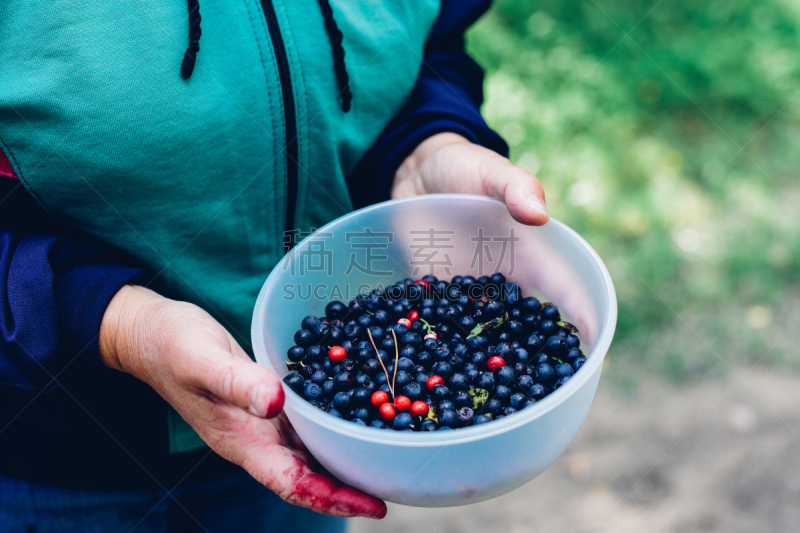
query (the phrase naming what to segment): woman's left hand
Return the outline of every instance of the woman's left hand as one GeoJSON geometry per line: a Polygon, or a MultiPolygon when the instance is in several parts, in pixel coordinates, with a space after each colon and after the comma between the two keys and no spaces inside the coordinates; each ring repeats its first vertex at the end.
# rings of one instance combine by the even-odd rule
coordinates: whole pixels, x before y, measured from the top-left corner
{"type": "Polygon", "coordinates": [[[543,187],[537,178],[523,169],[514,165],[506,158],[488,149],[472,143],[458,134],[445,132],[433,135],[421,143],[404,161],[396,173],[391,193],[393,199],[433,193],[461,193],[491,196],[505,203],[512,217],[523,224],[542,225],[549,221],[543,187]]]}

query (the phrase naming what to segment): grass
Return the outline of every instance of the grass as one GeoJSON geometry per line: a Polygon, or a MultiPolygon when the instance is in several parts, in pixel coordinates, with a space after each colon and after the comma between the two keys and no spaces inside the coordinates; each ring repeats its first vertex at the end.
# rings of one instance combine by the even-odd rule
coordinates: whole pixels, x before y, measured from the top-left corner
{"type": "Polygon", "coordinates": [[[468,50],[487,69],[485,117],[510,142],[512,160],[536,174],[545,185],[551,213],[580,232],[605,259],[617,288],[620,304],[618,332],[609,363],[619,368],[619,383],[636,382],[629,376],[644,369],[680,381],[726,371],[732,362],[759,362],[789,368],[800,368],[794,325],[800,317],[796,303],[800,290],[800,184],[796,178],[800,164],[800,6],[776,0],[692,2],[688,0],[635,1],[579,0],[541,1],[499,0],[468,34],[468,50]]]}

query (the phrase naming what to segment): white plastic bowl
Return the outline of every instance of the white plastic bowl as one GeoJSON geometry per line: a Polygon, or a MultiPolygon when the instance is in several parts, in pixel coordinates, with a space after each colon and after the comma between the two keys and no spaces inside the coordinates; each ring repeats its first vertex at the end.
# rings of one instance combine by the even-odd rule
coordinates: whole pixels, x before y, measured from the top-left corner
{"type": "Polygon", "coordinates": [[[610,276],[596,252],[579,235],[559,221],[553,219],[543,227],[526,227],[513,220],[502,203],[483,197],[467,195],[430,195],[372,205],[333,221],[295,247],[270,274],[258,296],[251,328],[256,360],[275,371],[282,378],[287,374],[286,351],[294,344],[293,336],[305,315],[324,316],[324,308],[332,298],[347,302],[359,293],[406,278],[427,275],[433,262],[435,275],[445,280],[455,275],[487,275],[497,270],[503,240],[485,242],[485,238],[515,236],[513,273],[508,248],[500,271],[520,286],[525,296],[531,295],[558,305],[564,317],[577,326],[588,361],[564,386],[531,407],[497,421],[449,432],[409,433],[363,427],[323,413],[286,387],[285,410],[295,429],[316,459],[342,481],[386,501],[413,506],[440,507],[470,504],[499,496],[528,482],[551,465],[575,437],[587,415],[597,388],[605,355],[612,341],[617,315],[616,297],[610,276]],[[365,248],[353,245],[370,242],[385,246],[373,249],[372,256],[384,256],[388,259],[371,263],[372,273],[383,270],[387,275],[371,275],[351,266],[351,259],[366,267],[365,248]],[[436,248],[414,248],[429,244],[419,240],[432,229],[448,241],[439,241],[436,248]],[[484,255],[483,273],[474,248],[488,244],[492,262],[484,255]],[[362,236],[367,229],[374,233],[391,232],[393,237],[362,236]],[[444,270],[449,257],[450,275],[444,270]]]}

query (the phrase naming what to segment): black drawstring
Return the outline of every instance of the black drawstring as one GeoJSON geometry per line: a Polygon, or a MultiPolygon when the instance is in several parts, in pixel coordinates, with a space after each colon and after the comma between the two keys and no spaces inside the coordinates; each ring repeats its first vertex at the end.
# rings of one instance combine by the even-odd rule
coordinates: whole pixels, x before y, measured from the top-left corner
{"type": "Polygon", "coordinates": [[[334,19],[332,9],[328,0],[318,0],[324,19],[324,23],[332,48],[332,52],[334,63],[334,69],[337,80],[339,92],[341,99],[341,108],[343,112],[348,112],[351,107],[351,101],[353,97],[349,87],[349,76],[346,69],[345,60],[345,52],[342,44],[343,36],[334,19]]]}
{"type": "Polygon", "coordinates": [[[199,41],[202,32],[200,27],[201,17],[199,11],[199,0],[188,0],[189,30],[189,45],[185,53],[180,73],[183,80],[188,80],[192,75],[196,61],[196,56],[199,49],[199,41]]]}
{"type": "MultiPolygon", "coordinates": [[[[349,77],[345,62],[345,52],[342,45],[343,35],[336,23],[328,0],[318,0],[323,15],[325,28],[331,44],[334,63],[334,71],[337,79],[342,111],[347,112],[351,109],[352,93],[349,87],[349,77]]],[[[188,0],[189,30],[189,45],[185,53],[180,73],[182,78],[186,80],[191,77],[195,66],[197,53],[199,52],[199,41],[202,33],[200,25],[201,19],[199,11],[199,0],[188,0]]]]}

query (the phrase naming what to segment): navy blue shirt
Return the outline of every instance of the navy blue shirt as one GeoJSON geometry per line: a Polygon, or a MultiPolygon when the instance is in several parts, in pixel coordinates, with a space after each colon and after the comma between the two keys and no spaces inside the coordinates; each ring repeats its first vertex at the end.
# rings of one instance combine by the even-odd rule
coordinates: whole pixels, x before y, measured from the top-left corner
{"type": "MultiPolygon", "coordinates": [[[[0,176],[0,380],[0,473],[52,484],[105,488],[138,488],[175,485],[207,451],[169,456],[166,451],[166,404],[154,391],[133,377],[104,367],[99,359],[98,334],[105,309],[116,292],[126,284],[146,284],[149,276],[118,251],[95,243],[70,228],[58,224],[42,211],[17,180],[0,176]]],[[[396,169],[421,141],[438,132],[454,132],[507,156],[507,145],[483,120],[478,109],[482,101],[483,70],[464,52],[464,31],[489,7],[489,0],[442,0],[440,14],[429,37],[419,78],[405,107],[387,127],[347,179],[354,205],[359,207],[389,198],[389,192],[396,169]]],[[[220,475],[233,467],[213,454],[184,483],[220,475]]]]}

